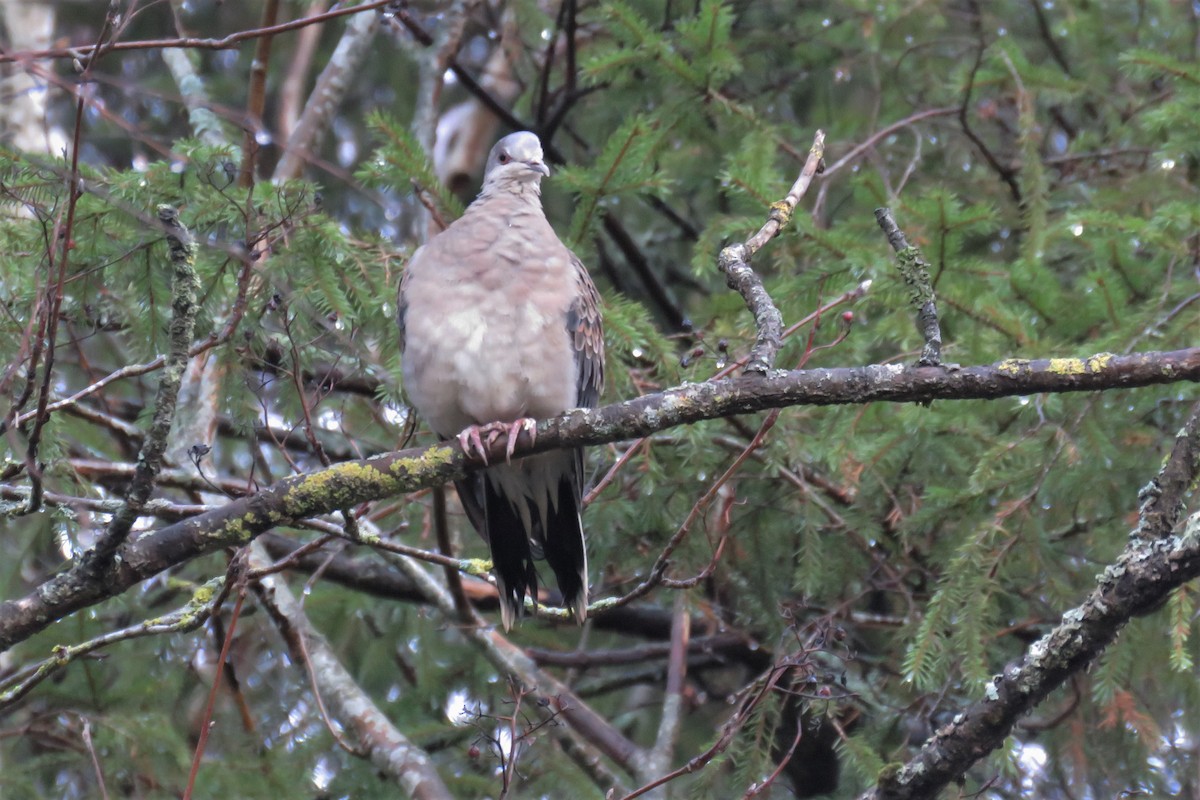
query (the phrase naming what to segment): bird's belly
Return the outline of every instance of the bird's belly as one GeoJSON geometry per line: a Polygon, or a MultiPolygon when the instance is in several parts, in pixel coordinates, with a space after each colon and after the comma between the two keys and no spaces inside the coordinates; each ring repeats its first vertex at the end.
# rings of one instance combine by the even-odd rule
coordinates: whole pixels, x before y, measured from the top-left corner
{"type": "Polygon", "coordinates": [[[543,418],[554,416],[576,405],[575,362],[561,314],[546,315],[532,302],[522,302],[506,309],[489,309],[486,313],[475,304],[465,304],[442,318],[409,322],[429,326],[428,336],[409,337],[428,344],[422,353],[406,353],[405,369],[424,369],[442,373],[431,396],[412,396],[414,404],[438,434],[449,436],[472,424],[514,420],[523,417],[543,418]]]}

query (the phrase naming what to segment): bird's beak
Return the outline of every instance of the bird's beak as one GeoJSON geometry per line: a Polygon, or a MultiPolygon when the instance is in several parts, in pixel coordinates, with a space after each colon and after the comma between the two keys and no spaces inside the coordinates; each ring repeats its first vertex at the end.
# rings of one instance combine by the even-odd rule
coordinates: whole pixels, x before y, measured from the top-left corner
{"type": "Polygon", "coordinates": [[[546,177],[550,177],[550,169],[542,160],[531,160],[525,162],[528,167],[546,177]]]}

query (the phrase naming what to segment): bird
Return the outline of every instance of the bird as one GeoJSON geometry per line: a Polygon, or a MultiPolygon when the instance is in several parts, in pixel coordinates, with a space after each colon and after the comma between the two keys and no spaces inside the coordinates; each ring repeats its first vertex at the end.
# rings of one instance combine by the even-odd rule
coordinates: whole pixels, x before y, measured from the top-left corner
{"type": "Polygon", "coordinates": [[[510,460],[520,433],[536,438],[536,420],[557,416],[573,408],[595,408],[603,388],[605,361],[599,294],[582,262],[559,238],[544,215],[540,182],[550,174],[538,136],[521,130],[501,138],[488,154],[480,193],[463,214],[414,253],[405,268],[397,295],[404,389],[414,410],[442,441],[456,436],[463,450],[478,457],[488,466],[454,482],[466,515],[489,547],[506,632],[523,612],[526,595],[537,599],[538,575],[534,560],[544,560],[554,573],[566,607],[580,624],[586,619],[588,600],[587,554],[581,515],[584,481],[583,448],[577,447],[510,460]],[[487,464],[487,448],[503,433],[507,435],[506,461],[487,464]]]}

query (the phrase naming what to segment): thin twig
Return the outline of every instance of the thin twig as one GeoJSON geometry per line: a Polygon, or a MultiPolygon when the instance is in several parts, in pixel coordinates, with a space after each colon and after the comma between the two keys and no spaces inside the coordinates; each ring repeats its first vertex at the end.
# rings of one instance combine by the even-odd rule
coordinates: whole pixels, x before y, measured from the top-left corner
{"type": "Polygon", "coordinates": [[[219,594],[224,582],[224,577],[212,579],[197,589],[187,604],[177,611],[150,619],[128,627],[106,633],[76,645],[55,646],[51,657],[0,680],[0,710],[10,707],[35,687],[71,663],[96,651],[116,643],[149,636],[189,632],[201,626],[210,616],[215,606],[213,597],[219,594]]]}
{"type": "MultiPolygon", "coordinates": [[[[267,34],[258,38],[249,72],[245,128],[243,136],[242,159],[238,183],[240,187],[250,190],[254,185],[260,145],[259,137],[266,97],[266,76],[274,35],[267,34]]],[[[263,9],[260,30],[273,28],[278,15],[279,0],[267,0],[263,9]]]]}
{"type": "Polygon", "coordinates": [[[0,51],[0,64],[5,63],[50,59],[84,59],[101,49],[105,52],[117,52],[177,48],[215,50],[232,48],[245,41],[291,31],[339,17],[378,9],[388,5],[396,0],[371,0],[357,6],[342,7],[323,13],[271,26],[240,31],[221,38],[206,38],[180,37],[112,43],[9,53],[0,51]]]}
{"type": "Polygon", "coordinates": [[[955,115],[960,112],[959,106],[922,110],[882,128],[854,147],[834,163],[826,167],[822,174],[826,178],[837,172],[851,163],[882,140],[895,132],[925,119],[955,115]]]}

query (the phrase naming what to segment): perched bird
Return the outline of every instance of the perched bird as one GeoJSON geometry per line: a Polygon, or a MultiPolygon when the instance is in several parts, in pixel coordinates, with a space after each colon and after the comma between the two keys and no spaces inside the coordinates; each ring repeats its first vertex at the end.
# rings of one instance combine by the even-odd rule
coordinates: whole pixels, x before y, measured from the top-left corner
{"type": "MultiPolygon", "coordinates": [[[[598,294],[583,264],[559,239],[544,216],[539,184],[549,173],[538,137],[530,132],[517,132],[500,139],[489,153],[481,192],[461,217],[413,254],[398,289],[404,386],[415,410],[443,440],[456,435],[466,451],[474,450],[486,462],[484,438],[488,444],[507,432],[509,457],[521,430],[535,436],[534,419],[553,417],[573,407],[596,407],[603,386],[604,358],[598,294]]],[[[580,514],[583,485],[582,448],[572,448],[492,465],[455,483],[469,519],[489,545],[505,629],[520,615],[527,594],[536,599],[538,578],[533,559],[544,559],[554,572],[565,604],[582,623],[588,603],[587,557],[580,514]]]]}

